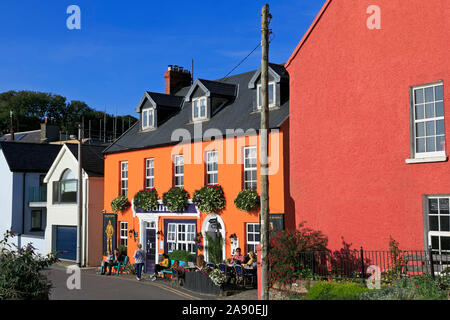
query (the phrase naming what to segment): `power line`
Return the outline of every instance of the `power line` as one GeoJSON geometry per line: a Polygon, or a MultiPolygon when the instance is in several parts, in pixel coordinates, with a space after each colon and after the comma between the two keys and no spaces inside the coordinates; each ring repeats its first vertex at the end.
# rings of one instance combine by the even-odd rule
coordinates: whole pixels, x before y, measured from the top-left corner
{"type": "Polygon", "coordinates": [[[229,75],[241,65],[253,52],[261,46],[261,43],[258,43],[258,45],[242,60],[229,72],[225,75],[222,79],[227,77],[229,75]]]}

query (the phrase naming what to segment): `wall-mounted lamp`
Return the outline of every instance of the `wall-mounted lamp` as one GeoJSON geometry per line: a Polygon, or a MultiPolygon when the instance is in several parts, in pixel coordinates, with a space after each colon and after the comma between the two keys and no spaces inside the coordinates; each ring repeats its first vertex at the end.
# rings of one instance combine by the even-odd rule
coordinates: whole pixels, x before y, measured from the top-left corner
{"type": "Polygon", "coordinates": [[[132,230],[129,230],[129,234],[131,238],[133,235],[135,239],[136,238],[138,237],[138,231],[137,233],[134,229],[130,229],[132,230]]]}
{"type": "Polygon", "coordinates": [[[232,234],[231,234],[229,238],[232,239],[237,239],[237,235],[234,233],[232,234]]]}
{"type": "Polygon", "coordinates": [[[159,237],[163,237],[163,232],[164,231],[160,230],[155,234],[159,237]]]}

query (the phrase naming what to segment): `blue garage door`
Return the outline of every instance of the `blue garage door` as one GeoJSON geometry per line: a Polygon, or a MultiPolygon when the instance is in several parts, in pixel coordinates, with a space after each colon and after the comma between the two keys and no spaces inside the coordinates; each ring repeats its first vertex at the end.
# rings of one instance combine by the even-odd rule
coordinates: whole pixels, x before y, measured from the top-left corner
{"type": "Polygon", "coordinates": [[[77,254],[76,255],[77,235],[77,227],[57,226],[56,235],[57,239],[56,240],[56,248],[59,253],[57,257],[61,259],[72,260],[76,260],[77,254]]]}

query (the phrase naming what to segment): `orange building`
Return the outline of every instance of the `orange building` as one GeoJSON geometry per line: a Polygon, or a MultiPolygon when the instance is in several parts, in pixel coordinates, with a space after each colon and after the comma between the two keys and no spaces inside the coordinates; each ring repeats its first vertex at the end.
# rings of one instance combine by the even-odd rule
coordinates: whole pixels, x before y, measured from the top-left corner
{"type": "MultiPolygon", "coordinates": [[[[196,254],[202,253],[209,260],[206,236],[212,232],[223,239],[222,258],[229,258],[237,247],[242,248],[243,253],[254,250],[260,239],[258,210],[249,213],[238,209],[233,201],[242,189],[256,189],[258,194],[260,189],[259,170],[259,138],[260,114],[258,110],[260,90],[260,70],[245,73],[214,81],[199,79],[192,83],[190,73],[181,68],[169,66],[165,74],[166,94],[146,92],[136,108],[139,115],[139,121],[105,150],[105,187],[104,206],[105,212],[113,212],[111,203],[118,195],[126,195],[131,205],[126,210],[117,212],[117,245],[126,245],[131,260],[138,243],[142,243],[147,255],[146,272],[151,272],[161,253],[176,250],[186,250],[196,254]],[[224,209],[217,212],[201,212],[192,201],[193,193],[204,186],[217,184],[222,187],[226,203],[224,209]],[[179,212],[171,212],[161,201],[163,193],[174,187],[184,188],[189,194],[189,205],[179,212]],[[154,188],[159,193],[159,207],[146,212],[134,206],[134,196],[139,191],[154,188]]],[[[269,101],[270,107],[269,162],[269,188],[271,224],[274,228],[294,227],[294,214],[290,204],[288,187],[289,167],[289,76],[282,65],[269,64],[269,101]]]]}

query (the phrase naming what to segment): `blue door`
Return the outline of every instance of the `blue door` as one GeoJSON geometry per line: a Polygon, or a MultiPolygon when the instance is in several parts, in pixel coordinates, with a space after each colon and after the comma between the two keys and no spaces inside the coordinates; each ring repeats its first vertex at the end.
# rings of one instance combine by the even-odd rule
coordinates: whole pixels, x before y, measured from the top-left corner
{"type": "Polygon", "coordinates": [[[146,246],[145,251],[146,251],[146,255],[145,272],[148,273],[154,273],[154,268],[156,253],[156,230],[154,229],[146,229],[146,243],[145,241],[146,246]]]}
{"type": "Polygon", "coordinates": [[[77,240],[77,227],[57,226],[56,229],[56,249],[58,253],[58,258],[68,260],[76,260],[77,254],[76,250],[77,240]]]}

